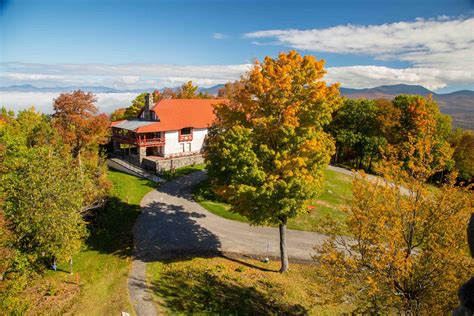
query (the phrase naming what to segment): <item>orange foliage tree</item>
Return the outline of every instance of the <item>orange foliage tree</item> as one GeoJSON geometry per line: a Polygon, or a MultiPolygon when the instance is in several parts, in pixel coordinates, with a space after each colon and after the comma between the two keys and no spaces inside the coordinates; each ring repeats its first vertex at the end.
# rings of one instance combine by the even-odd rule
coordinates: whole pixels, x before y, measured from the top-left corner
{"type": "Polygon", "coordinates": [[[95,105],[96,99],[93,93],[77,90],[73,92],[60,94],[58,98],[54,100],[54,105],[53,124],[62,137],[64,142],[70,146],[73,157],[77,159],[81,166],[81,152],[88,146],[107,143],[109,135],[108,126],[109,128],[109,120],[105,114],[98,114],[99,110],[95,105]]]}
{"type": "Polygon", "coordinates": [[[330,122],[332,112],[341,104],[338,85],[327,86],[325,82],[321,80],[325,73],[323,60],[319,61],[312,56],[302,56],[293,50],[288,53],[282,53],[275,59],[266,57],[263,63],[256,63],[252,70],[244,76],[229,103],[223,103],[214,108],[219,121],[210,129],[205,155],[208,166],[208,174],[216,189],[231,205],[231,210],[245,216],[255,224],[270,224],[279,226],[280,238],[281,272],[288,270],[288,255],[286,245],[286,227],[288,219],[306,211],[309,202],[316,197],[322,186],[324,169],[327,165],[335,147],[330,136],[323,131],[323,126],[330,122]]]}

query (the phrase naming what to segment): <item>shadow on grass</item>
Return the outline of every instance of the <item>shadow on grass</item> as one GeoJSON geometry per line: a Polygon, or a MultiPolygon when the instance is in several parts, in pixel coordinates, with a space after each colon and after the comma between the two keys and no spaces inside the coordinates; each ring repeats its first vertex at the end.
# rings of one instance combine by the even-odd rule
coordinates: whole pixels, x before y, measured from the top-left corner
{"type": "Polygon", "coordinates": [[[110,253],[122,257],[126,257],[132,255],[133,243],[132,228],[134,223],[140,212],[140,207],[137,205],[133,205],[120,200],[118,197],[110,197],[105,206],[97,210],[88,217],[90,235],[85,244],[91,249],[96,250],[102,253],[110,253]]]}
{"type": "MultiPolygon", "coordinates": [[[[284,302],[279,298],[284,297],[284,292],[280,289],[275,288],[267,292],[258,289],[254,286],[239,284],[238,279],[232,278],[228,276],[218,276],[207,270],[193,269],[187,269],[184,271],[162,271],[158,280],[151,283],[149,290],[160,297],[164,306],[168,309],[170,313],[207,313],[227,315],[229,314],[258,315],[301,315],[308,314],[308,310],[304,307],[298,304],[289,304],[284,302]]],[[[168,263],[168,260],[162,263],[168,263]]]]}

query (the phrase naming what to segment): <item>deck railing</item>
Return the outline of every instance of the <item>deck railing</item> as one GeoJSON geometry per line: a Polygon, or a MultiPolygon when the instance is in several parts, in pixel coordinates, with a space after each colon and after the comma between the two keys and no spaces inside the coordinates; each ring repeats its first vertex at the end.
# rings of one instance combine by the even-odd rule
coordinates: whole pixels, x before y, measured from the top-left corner
{"type": "Polygon", "coordinates": [[[131,144],[138,146],[160,146],[165,145],[165,139],[164,137],[158,138],[147,138],[145,137],[133,138],[122,135],[118,135],[116,134],[112,136],[113,139],[118,141],[119,142],[131,144]]]}

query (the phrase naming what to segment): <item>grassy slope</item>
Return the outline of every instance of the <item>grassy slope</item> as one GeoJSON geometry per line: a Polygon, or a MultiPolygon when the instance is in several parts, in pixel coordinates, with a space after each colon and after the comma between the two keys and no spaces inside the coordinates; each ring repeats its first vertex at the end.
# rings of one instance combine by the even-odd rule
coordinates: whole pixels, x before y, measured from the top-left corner
{"type": "Polygon", "coordinates": [[[316,266],[312,264],[300,264],[292,263],[290,271],[284,274],[278,273],[279,262],[262,263],[256,260],[214,257],[212,258],[182,258],[148,264],[147,275],[157,308],[160,313],[173,314],[179,313],[190,314],[198,313],[221,314],[263,315],[276,313],[285,315],[298,314],[334,315],[346,311],[340,306],[321,306],[320,288],[325,285],[318,278],[316,266]]]}
{"type": "MultiPolygon", "coordinates": [[[[291,229],[310,231],[320,231],[319,224],[324,217],[328,216],[334,220],[340,222],[345,218],[345,214],[339,209],[343,206],[346,205],[351,196],[352,180],[350,176],[327,169],[325,171],[325,180],[322,194],[315,200],[313,204],[316,208],[308,210],[308,213],[299,216],[289,221],[288,226],[291,229]]],[[[246,218],[237,214],[230,212],[227,204],[214,201],[205,198],[201,192],[209,190],[204,182],[203,186],[198,186],[195,192],[195,196],[201,206],[205,208],[210,212],[228,219],[249,222],[246,218]]]]}
{"type": "MultiPolygon", "coordinates": [[[[105,215],[102,222],[107,222],[103,226],[94,228],[93,232],[87,243],[87,248],[74,258],[74,271],[79,274],[80,286],[75,285],[77,275],[70,276],[69,273],[48,271],[46,275],[36,287],[29,294],[29,298],[34,305],[32,312],[38,312],[52,314],[66,312],[75,315],[119,315],[121,311],[134,312],[129,300],[126,282],[130,267],[131,241],[130,234],[132,226],[139,213],[139,203],[142,197],[154,188],[154,184],[146,180],[140,179],[120,172],[109,170],[109,177],[113,184],[113,194],[116,198],[110,212],[105,215]]],[[[69,271],[68,263],[59,263],[59,270],[69,271]]]]}

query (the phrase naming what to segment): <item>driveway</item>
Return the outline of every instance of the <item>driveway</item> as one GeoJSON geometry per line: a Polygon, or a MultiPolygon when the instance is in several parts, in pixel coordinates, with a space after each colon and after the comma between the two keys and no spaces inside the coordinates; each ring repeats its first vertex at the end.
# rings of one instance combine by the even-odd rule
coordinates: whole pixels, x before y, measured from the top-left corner
{"type": "MultiPolygon", "coordinates": [[[[235,253],[262,256],[279,257],[279,233],[278,228],[252,226],[248,224],[222,218],[209,212],[192,200],[191,193],[193,186],[206,178],[206,172],[198,171],[164,184],[158,189],[147,194],[141,201],[142,212],[138,218],[134,227],[134,238],[135,242],[133,263],[128,282],[128,286],[132,302],[138,315],[157,315],[147,290],[146,279],[146,263],[159,260],[162,255],[175,254],[235,253]]],[[[325,236],[316,233],[288,230],[287,235],[287,242],[289,257],[294,259],[311,260],[313,248],[325,240],[325,236]]]]}

